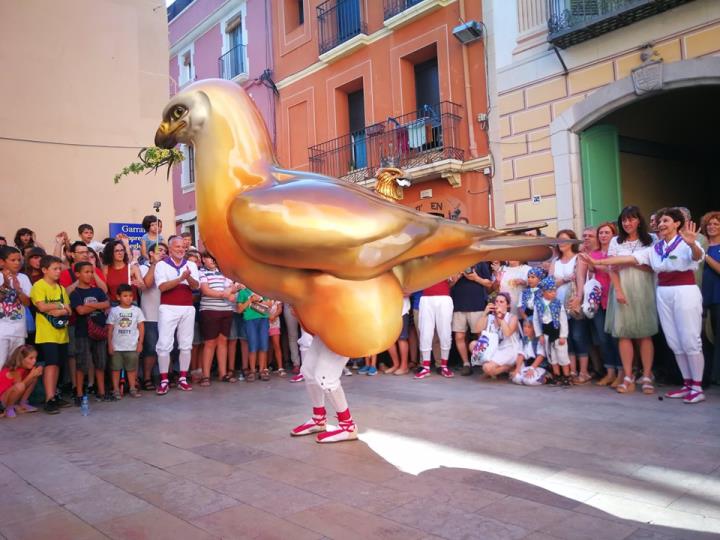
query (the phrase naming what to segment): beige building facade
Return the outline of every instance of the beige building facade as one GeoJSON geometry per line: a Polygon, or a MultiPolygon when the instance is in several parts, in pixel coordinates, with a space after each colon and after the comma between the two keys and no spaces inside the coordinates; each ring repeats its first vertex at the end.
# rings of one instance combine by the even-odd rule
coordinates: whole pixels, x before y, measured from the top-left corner
{"type": "Polygon", "coordinates": [[[0,232],[11,243],[17,228],[27,227],[35,231],[40,244],[51,248],[56,232],[65,230],[75,240],[78,224],[87,222],[93,225],[99,240],[108,235],[108,223],[138,223],[144,215],[154,213],[153,203],[161,202],[159,216],[173,229],[174,219],[171,187],[164,174],[126,177],[118,185],[113,182],[114,174],[136,159],[139,148],[153,144],[153,137],[169,94],[167,21],[164,3],[156,0],[67,0],[60,2],[37,0],[4,0],[0,8],[0,64],[4,67],[0,89],[0,162],[2,166],[0,232]]]}
{"type": "Polygon", "coordinates": [[[709,0],[642,2],[599,2],[591,0],[486,0],[484,14],[488,22],[492,80],[490,137],[495,169],[493,184],[497,225],[516,226],[538,221],[548,221],[548,234],[565,227],[580,230],[582,226],[616,218],[623,205],[636,204],[647,214],[664,205],[686,205],[697,215],[720,205],[712,148],[717,138],[711,125],[720,118],[717,97],[720,93],[720,2],[709,0]],[[602,12],[611,3],[614,11],[602,12]],[[644,12],[632,11],[642,4],[644,12]]]}

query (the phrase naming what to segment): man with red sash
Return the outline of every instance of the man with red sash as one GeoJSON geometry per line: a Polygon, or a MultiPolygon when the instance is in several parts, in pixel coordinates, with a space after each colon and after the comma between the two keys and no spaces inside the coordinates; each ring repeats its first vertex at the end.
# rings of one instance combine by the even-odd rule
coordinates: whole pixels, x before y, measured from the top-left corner
{"type": "Polygon", "coordinates": [[[195,314],[192,291],[199,289],[199,272],[195,263],[186,259],[183,239],[179,236],[174,236],[169,239],[169,256],[157,263],[154,276],[155,282],[161,293],[161,297],[158,315],[158,340],[156,348],[160,373],[160,384],[157,389],[157,395],[166,395],[169,389],[168,373],[170,362],[170,353],[172,352],[176,330],[179,350],[180,377],[178,381],[178,389],[189,392],[192,388],[186,377],[190,366],[195,314]]]}

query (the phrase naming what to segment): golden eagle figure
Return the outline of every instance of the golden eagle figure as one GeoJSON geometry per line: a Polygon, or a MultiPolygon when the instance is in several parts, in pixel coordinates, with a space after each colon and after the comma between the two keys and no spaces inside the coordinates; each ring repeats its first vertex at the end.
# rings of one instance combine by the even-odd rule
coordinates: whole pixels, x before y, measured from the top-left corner
{"type": "Polygon", "coordinates": [[[277,166],[269,133],[253,101],[237,84],[225,80],[209,79],[192,84],[173,97],[164,109],[162,122],[155,136],[155,145],[170,149],[178,143],[193,145],[198,226],[204,245],[214,254],[225,275],[264,295],[292,304],[303,326],[339,355],[357,357],[385,351],[400,335],[402,297],[455,274],[478,261],[502,259],[521,260],[541,260],[550,256],[549,239],[513,236],[503,231],[464,224],[425,214],[385,200],[367,189],[337,179],[302,171],[285,170],[277,166]]]}

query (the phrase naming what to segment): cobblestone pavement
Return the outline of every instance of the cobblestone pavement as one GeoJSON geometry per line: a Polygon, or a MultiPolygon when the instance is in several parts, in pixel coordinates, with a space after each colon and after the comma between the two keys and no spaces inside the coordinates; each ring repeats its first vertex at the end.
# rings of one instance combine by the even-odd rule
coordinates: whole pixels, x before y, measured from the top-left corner
{"type": "Polygon", "coordinates": [[[89,418],[73,407],[52,418],[41,413],[0,420],[0,538],[75,540],[101,538],[153,539],[246,538],[279,539],[352,538],[614,539],[712,538],[720,534],[720,391],[710,391],[706,403],[690,406],[678,401],[640,395],[621,396],[601,387],[527,388],[473,376],[447,380],[435,375],[424,381],[386,375],[356,376],[343,378],[353,413],[360,426],[361,441],[320,447],[312,438],[291,439],[287,432],[310,411],[303,386],[273,376],[271,382],[219,383],[184,394],[176,390],[162,398],[146,393],[142,399],[92,405],[89,418]]]}

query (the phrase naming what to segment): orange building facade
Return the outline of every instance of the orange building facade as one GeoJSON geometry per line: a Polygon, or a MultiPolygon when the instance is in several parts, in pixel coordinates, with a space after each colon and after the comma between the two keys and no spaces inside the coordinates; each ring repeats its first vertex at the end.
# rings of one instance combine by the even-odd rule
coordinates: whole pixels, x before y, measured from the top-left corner
{"type": "Polygon", "coordinates": [[[277,152],[281,166],[329,175],[372,188],[378,167],[389,164],[403,168],[412,185],[406,188],[402,204],[451,218],[465,217],[475,224],[490,224],[492,163],[488,154],[485,46],[477,32],[464,44],[452,32],[463,21],[471,21],[476,29],[481,28],[481,1],[447,0],[281,0],[273,2],[275,78],[279,92],[277,111],[277,152]]]}

